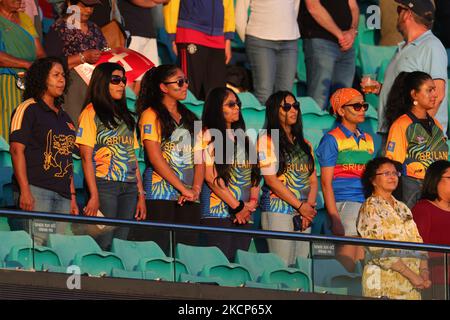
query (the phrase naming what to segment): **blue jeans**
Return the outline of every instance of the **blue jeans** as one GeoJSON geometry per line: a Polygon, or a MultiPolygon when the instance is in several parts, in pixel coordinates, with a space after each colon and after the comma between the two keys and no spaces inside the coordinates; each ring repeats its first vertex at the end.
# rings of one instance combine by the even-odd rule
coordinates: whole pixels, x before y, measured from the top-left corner
{"type": "Polygon", "coordinates": [[[273,93],[280,90],[292,91],[296,72],[298,49],[297,40],[282,40],[278,41],[270,40],[266,40],[247,35],[245,41],[246,51],[251,67],[253,79],[254,93],[261,104],[265,104],[268,97],[273,93]]]}
{"type": "MultiPolygon", "coordinates": [[[[37,212],[57,213],[70,214],[70,209],[71,203],[70,199],[65,198],[53,191],[31,185],[29,186],[30,190],[35,202],[33,210],[37,212]]],[[[36,245],[44,245],[50,233],[55,233],[64,234],[69,223],[37,219],[20,222],[18,223],[23,229],[31,234],[36,245]]],[[[18,208],[19,206],[19,199],[20,195],[18,192],[14,192],[14,200],[18,208]]]]}
{"type": "MultiPolygon", "coordinates": [[[[129,220],[133,219],[136,211],[138,191],[136,183],[127,183],[123,182],[109,181],[102,179],[96,179],[99,197],[100,206],[99,209],[105,217],[110,218],[129,220]]],[[[96,238],[97,241],[103,250],[108,250],[111,244],[113,237],[119,239],[126,240],[129,232],[129,228],[120,227],[113,230],[105,232],[96,238]]]]}
{"type": "Polygon", "coordinates": [[[341,51],[339,45],[333,41],[317,38],[312,39],[304,39],[303,44],[307,75],[307,95],[313,98],[322,109],[326,109],[329,104],[329,97],[336,89],[347,87],[352,87],[355,71],[355,53],[354,48],[344,52],[341,51]]]}

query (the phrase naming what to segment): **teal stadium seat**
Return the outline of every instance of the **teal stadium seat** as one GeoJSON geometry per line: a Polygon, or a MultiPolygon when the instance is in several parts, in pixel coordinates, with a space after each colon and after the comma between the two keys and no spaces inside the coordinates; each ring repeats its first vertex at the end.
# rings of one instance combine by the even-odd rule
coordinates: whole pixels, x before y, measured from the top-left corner
{"type": "Polygon", "coordinates": [[[202,115],[204,102],[200,100],[199,100],[193,95],[191,91],[188,90],[186,99],[182,101],[181,102],[191,111],[200,119],[201,119],[202,115]]]}
{"type": "Polygon", "coordinates": [[[312,264],[314,269],[314,277],[313,281],[315,285],[331,288],[346,288],[348,294],[360,296],[362,291],[361,286],[361,270],[362,268],[359,262],[354,273],[352,273],[347,271],[340,262],[334,259],[314,259],[312,264]]]}
{"type": "Polygon", "coordinates": [[[238,250],[236,256],[236,263],[240,264],[247,268],[251,273],[253,282],[254,281],[267,284],[282,284],[289,288],[296,289],[300,289],[303,291],[309,291],[310,280],[307,274],[296,268],[288,268],[280,257],[272,253],[254,253],[238,250]]]}
{"type": "Polygon", "coordinates": [[[155,278],[162,279],[168,281],[174,280],[174,274],[176,273],[175,279],[179,279],[179,275],[182,273],[187,273],[187,269],[185,265],[179,261],[175,261],[172,257],[167,257],[160,247],[154,241],[134,241],[136,242],[117,239],[113,239],[111,251],[121,258],[124,261],[126,270],[130,271],[135,270],[142,272],[151,271],[155,276],[155,278]]]}
{"type": "Polygon", "coordinates": [[[24,269],[29,269],[40,270],[50,267],[48,266],[58,267],[61,265],[60,260],[56,252],[55,252],[50,248],[41,246],[31,247],[28,245],[23,246],[17,245],[19,246],[13,246],[8,256],[5,260],[7,262],[18,262],[22,265],[24,269]]]}
{"type": "Polygon", "coordinates": [[[298,100],[300,103],[301,111],[302,115],[309,114],[314,114],[318,116],[322,116],[329,115],[329,113],[321,109],[317,104],[313,98],[309,97],[299,97],[298,100]]]}
{"type": "Polygon", "coordinates": [[[115,269],[124,270],[124,266],[122,261],[119,257],[108,252],[93,252],[91,253],[77,254],[74,260],[74,264],[80,267],[82,273],[86,273],[91,276],[112,276],[112,270],[115,269]]]}
{"type": "Polygon", "coordinates": [[[246,109],[251,108],[257,110],[265,110],[265,106],[261,104],[257,98],[250,92],[240,92],[242,93],[237,93],[237,95],[242,104],[242,109],[246,109]]]}
{"type": "Polygon", "coordinates": [[[242,115],[244,119],[247,129],[251,129],[258,130],[263,128],[265,121],[265,110],[257,110],[252,108],[242,109],[242,115]]]}
{"type": "Polygon", "coordinates": [[[1,138],[0,143],[0,207],[8,206],[12,206],[13,204],[12,194],[12,190],[8,190],[8,186],[11,185],[13,172],[12,162],[11,157],[9,151],[9,146],[3,138],[1,138]]]}
{"type": "Polygon", "coordinates": [[[62,266],[66,266],[73,264],[79,265],[83,273],[87,273],[91,275],[110,275],[113,268],[120,269],[124,269],[123,263],[121,259],[113,253],[102,251],[99,246],[92,237],[85,235],[79,235],[75,236],[55,234],[49,234],[48,246],[53,249],[61,259],[62,266]]]}
{"type": "Polygon", "coordinates": [[[20,231],[0,231],[0,261],[4,261],[10,253],[12,247],[17,246],[24,246],[32,247],[32,240],[28,233],[22,230],[20,231]]]}
{"type": "Polygon", "coordinates": [[[249,271],[241,265],[230,263],[226,257],[220,249],[216,247],[198,247],[181,244],[177,244],[176,249],[176,257],[186,265],[188,271],[191,276],[197,276],[209,278],[216,278],[220,279],[220,285],[225,286],[239,286],[244,285],[246,281],[251,280],[251,277],[249,271]]]}

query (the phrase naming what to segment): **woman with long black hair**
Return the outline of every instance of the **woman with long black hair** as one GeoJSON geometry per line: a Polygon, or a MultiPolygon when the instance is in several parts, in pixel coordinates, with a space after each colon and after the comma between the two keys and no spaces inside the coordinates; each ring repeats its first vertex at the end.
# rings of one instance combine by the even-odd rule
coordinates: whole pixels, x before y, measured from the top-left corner
{"type": "MultiPolygon", "coordinates": [[[[196,116],[179,101],[186,99],[188,84],[188,80],[182,71],[175,65],[162,65],[149,70],[143,77],[137,103],[140,133],[145,152],[146,169],[144,173],[144,182],[148,215],[148,220],[164,222],[194,224],[198,224],[200,217],[200,205],[197,201],[199,197],[203,180],[203,169],[201,164],[194,165],[194,121],[197,120],[196,116]]],[[[152,230],[152,238],[164,249],[168,248],[168,232],[159,233],[152,230]]],[[[196,243],[196,236],[192,233],[178,233],[176,235],[177,240],[186,243],[196,243]]],[[[134,233],[134,240],[148,239],[149,235],[134,233]]]]}
{"type": "MultiPolygon", "coordinates": [[[[246,128],[240,109],[241,103],[238,97],[232,90],[225,87],[219,87],[210,91],[204,105],[202,119],[204,128],[202,142],[204,149],[205,177],[206,182],[203,186],[201,197],[202,215],[201,224],[210,226],[229,227],[240,227],[247,228],[252,225],[251,215],[256,209],[258,205],[259,189],[259,175],[256,162],[256,150],[245,133],[246,128]],[[252,153],[254,163],[250,162],[252,153]]],[[[250,237],[238,237],[226,234],[207,234],[207,245],[219,246],[229,259],[233,260],[237,249],[247,250],[250,243],[250,237]]]]}
{"type": "Polygon", "coordinates": [[[421,189],[427,168],[436,160],[448,160],[448,151],[447,140],[440,124],[435,118],[430,115],[429,111],[434,109],[437,96],[434,82],[430,75],[419,71],[413,72],[403,72],[398,75],[389,94],[385,114],[389,130],[386,148],[386,157],[402,163],[401,192],[401,199],[411,209],[420,198],[421,189]]]}
{"type": "MultiPolygon", "coordinates": [[[[124,68],[116,63],[102,63],[95,68],[91,78],[85,106],[80,116],[76,142],[79,145],[85,179],[89,190],[89,199],[84,210],[85,215],[94,216],[100,211],[103,215],[109,218],[132,219],[133,215],[138,221],[146,218],[146,210],[143,185],[135,152],[139,147],[137,140],[135,120],[126,105],[125,87],[127,81],[124,68]]],[[[107,249],[111,244],[112,238],[127,239],[129,228],[119,228],[114,231],[108,231],[99,236],[97,240],[103,249],[107,249]]]]}
{"type": "MultiPolygon", "coordinates": [[[[318,182],[314,164],[313,148],[304,138],[301,118],[300,105],[292,93],[285,91],[280,91],[271,95],[266,103],[266,122],[265,126],[266,132],[258,138],[258,154],[261,171],[265,182],[261,201],[262,213],[262,227],[267,230],[288,231],[302,231],[306,233],[310,232],[310,225],[316,213],[315,207],[318,188],[318,182]],[[300,221],[294,229],[294,220],[300,221]]],[[[289,264],[293,263],[296,256],[307,256],[309,252],[309,243],[301,243],[284,240],[268,240],[269,250],[278,254],[289,264]]]]}

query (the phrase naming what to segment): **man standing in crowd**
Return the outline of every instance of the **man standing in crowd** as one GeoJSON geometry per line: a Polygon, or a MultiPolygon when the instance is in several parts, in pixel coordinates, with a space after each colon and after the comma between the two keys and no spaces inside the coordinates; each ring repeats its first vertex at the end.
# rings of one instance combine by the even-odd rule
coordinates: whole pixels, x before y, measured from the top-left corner
{"type": "Polygon", "coordinates": [[[231,41],[234,37],[235,25],[234,0],[171,0],[164,8],[165,27],[172,41],[174,50],[181,68],[190,81],[189,88],[197,99],[204,100],[210,89],[225,86],[226,66],[231,59],[231,41]]]}
{"type": "Polygon", "coordinates": [[[444,133],[447,133],[448,118],[447,101],[447,65],[448,63],[446,51],[440,40],[432,33],[431,29],[433,25],[435,13],[435,8],[431,0],[395,0],[398,4],[397,10],[398,16],[397,27],[405,41],[400,43],[397,51],[390,63],[386,71],[383,85],[378,85],[378,91],[380,95],[378,111],[378,117],[379,121],[378,128],[379,133],[384,137],[383,142],[385,143],[386,134],[390,130],[386,126],[384,112],[389,93],[394,82],[399,73],[403,71],[409,72],[416,71],[422,71],[430,74],[434,81],[436,86],[437,97],[434,109],[430,111],[430,115],[436,118],[442,126],[444,133]]]}
{"type": "Polygon", "coordinates": [[[345,87],[352,87],[355,70],[355,52],[353,46],[357,31],[359,16],[359,8],[356,0],[305,0],[300,7],[299,20],[300,32],[303,39],[303,48],[305,55],[307,78],[307,95],[312,97],[323,110],[327,107],[330,94],[337,89],[345,87]]]}

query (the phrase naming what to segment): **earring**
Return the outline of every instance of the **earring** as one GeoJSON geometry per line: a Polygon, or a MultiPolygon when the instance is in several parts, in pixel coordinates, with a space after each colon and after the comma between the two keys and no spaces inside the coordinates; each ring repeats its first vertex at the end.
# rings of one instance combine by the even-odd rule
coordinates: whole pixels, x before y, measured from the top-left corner
{"type": "Polygon", "coordinates": [[[416,107],[418,105],[418,101],[414,100],[413,103],[416,107]]]}

